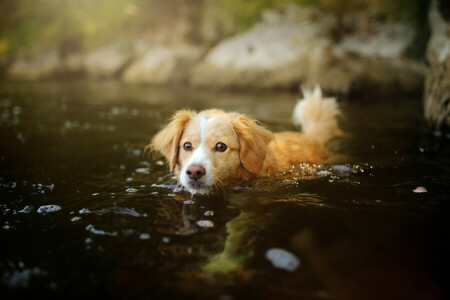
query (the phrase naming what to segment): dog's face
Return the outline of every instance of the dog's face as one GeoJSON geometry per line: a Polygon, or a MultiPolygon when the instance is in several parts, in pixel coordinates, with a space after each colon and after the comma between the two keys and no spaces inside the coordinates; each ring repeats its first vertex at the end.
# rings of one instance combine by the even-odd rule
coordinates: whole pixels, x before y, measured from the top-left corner
{"type": "Polygon", "coordinates": [[[156,134],[149,146],[154,150],[160,151],[169,160],[171,171],[175,170],[179,182],[192,193],[207,194],[215,188],[234,179],[238,180],[250,173],[259,173],[262,168],[268,144],[272,137],[270,132],[255,123],[255,121],[243,115],[235,113],[228,113],[218,110],[207,110],[198,114],[183,110],[178,112],[172,117],[172,121],[162,130],[156,134]]]}

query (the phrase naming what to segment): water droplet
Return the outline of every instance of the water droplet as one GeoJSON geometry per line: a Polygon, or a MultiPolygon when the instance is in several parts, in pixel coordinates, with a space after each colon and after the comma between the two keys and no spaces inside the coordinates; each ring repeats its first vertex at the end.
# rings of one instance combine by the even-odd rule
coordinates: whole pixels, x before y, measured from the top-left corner
{"type": "Polygon", "coordinates": [[[140,239],[145,240],[150,239],[151,235],[150,237],[150,234],[146,233],[141,233],[139,237],[140,239]]]}

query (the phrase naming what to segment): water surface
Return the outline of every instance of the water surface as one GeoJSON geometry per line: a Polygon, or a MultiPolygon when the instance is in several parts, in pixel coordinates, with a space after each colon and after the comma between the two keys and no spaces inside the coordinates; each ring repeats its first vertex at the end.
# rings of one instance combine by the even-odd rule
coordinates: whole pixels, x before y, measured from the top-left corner
{"type": "Polygon", "coordinates": [[[128,85],[112,82],[46,83],[4,83],[0,85],[0,201],[0,286],[6,295],[137,297],[162,299],[178,297],[221,299],[441,299],[447,298],[449,239],[449,142],[437,139],[427,132],[422,116],[420,98],[395,98],[339,99],[345,114],[341,124],[347,135],[332,142],[329,147],[335,154],[322,165],[299,165],[283,176],[236,184],[225,188],[220,194],[194,198],[177,187],[161,157],[146,157],[142,150],[174,111],[181,108],[201,109],[218,108],[246,113],[260,120],[272,131],[294,130],[289,120],[297,95],[282,93],[227,93],[128,85]],[[273,265],[265,256],[273,248],[287,250],[301,262],[294,270],[286,270],[273,265]]]}

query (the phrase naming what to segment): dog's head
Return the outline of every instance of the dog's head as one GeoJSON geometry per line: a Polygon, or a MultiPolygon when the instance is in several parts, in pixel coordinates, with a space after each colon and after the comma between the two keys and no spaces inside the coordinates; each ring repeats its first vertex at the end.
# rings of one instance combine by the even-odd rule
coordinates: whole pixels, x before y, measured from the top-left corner
{"type": "Polygon", "coordinates": [[[236,113],[226,113],[220,110],[207,110],[198,114],[187,110],[182,110],[175,113],[167,126],[156,134],[148,147],[153,150],[161,152],[168,160],[171,172],[175,170],[179,182],[192,193],[205,194],[211,192],[214,188],[234,179],[238,180],[261,171],[269,143],[272,138],[272,133],[261,126],[254,120],[244,115],[236,113]]]}

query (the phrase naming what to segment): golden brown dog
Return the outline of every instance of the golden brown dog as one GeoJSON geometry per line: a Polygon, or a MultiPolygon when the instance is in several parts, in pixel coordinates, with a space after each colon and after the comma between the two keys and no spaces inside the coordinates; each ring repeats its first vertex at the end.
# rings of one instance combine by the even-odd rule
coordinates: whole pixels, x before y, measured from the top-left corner
{"type": "Polygon", "coordinates": [[[192,193],[206,194],[212,191],[217,187],[234,180],[248,180],[252,178],[272,175],[285,171],[293,165],[304,162],[314,163],[322,161],[327,157],[326,143],[331,138],[341,133],[336,120],[339,112],[335,98],[324,98],[318,85],[313,91],[304,91],[304,99],[298,102],[293,113],[294,123],[302,126],[302,132],[286,132],[272,133],[247,116],[235,112],[229,113],[215,109],[205,110],[199,113],[186,110],[177,111],[172,117],[170,123],[155,135],[147,149],[161,152],[168,160],[171,172],[175,171],[178,181],[192,193]]]}

